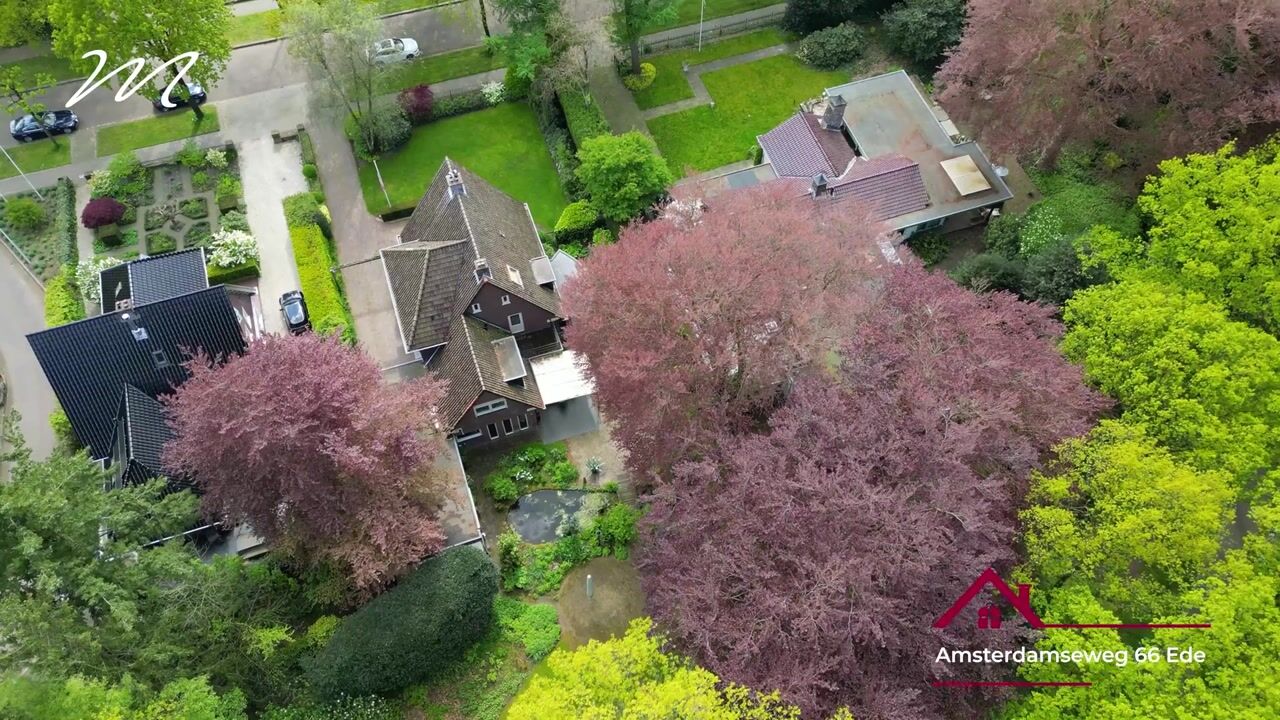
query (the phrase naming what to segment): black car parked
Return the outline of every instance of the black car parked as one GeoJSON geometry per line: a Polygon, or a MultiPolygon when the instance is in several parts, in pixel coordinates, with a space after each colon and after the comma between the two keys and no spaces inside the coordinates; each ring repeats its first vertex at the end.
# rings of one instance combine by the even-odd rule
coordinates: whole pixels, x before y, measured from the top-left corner
{"type": "Polygon", "coordinates": [[[49,134],[65,134],[75,131],[78,127],[79,119],[71,110],[46,111],[40,120],[29,114],[13,119],[9,125],[10,135],[21,143],[46,137],[46,127],[49,134]]]}
{"type": "Polygon", "coordinates": [[[280,307],[290,333],[297,335],[311,330],[311,323],[305,300],[301,292],[296,290],[287,292],[280,298],[280,307]]]}
{"type": "Polygon", "coordinates": [[[158,95],[152,102],[155,110],[159,112],[169,112],[184,107],[203,104],[207,101],[207,94],[199,83],[187,80],[185,92],[182,85],[175,86],[170,94],[169,101],[172,106],[165,106],[162,101],[162,95],[158,95]]]}

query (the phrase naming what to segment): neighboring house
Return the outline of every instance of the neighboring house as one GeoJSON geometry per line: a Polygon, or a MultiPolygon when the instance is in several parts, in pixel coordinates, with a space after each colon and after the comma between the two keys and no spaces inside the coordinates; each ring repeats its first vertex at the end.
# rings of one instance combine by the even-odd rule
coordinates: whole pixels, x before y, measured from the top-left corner
{"type": "Polygon", "coordinates": [[[764,164],[701,182],[704,193],[713,196],[717,191],[774,181],[791,183],[815,201],[833,204],[852,201],[869,208],[874,216],[908,238],[918,232],[933,230],[948,232],[986,223],[1012,195],[1003,178],[1003,171],[994,167],[977,143],[962,138],[941,109],[928,103],[904,70],[828,88],[821,99],[805,103],[796,114],[757,139],[763,151],[764,164]]]}
{"type": "Polygon", "coordinates": [[[380,252],[404,351],[414,355],[450,385],[439,410],[441,421],[459,442],[481,443],[531,431],[541,423],[543,409],[590,396],[592,389],[579,370],[571,351],[564,349],[558,287],[576,271],[576,262],[562,251],[548,257],[527,207],[446,157],[399,237],[400,243],[380,252]]]}

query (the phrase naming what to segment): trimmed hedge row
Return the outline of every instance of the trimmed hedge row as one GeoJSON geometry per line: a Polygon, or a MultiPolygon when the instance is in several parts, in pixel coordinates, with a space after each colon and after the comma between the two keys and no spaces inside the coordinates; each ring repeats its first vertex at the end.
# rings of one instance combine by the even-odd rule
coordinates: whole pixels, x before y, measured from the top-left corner
{"type": "Polygon", "coordinates": [[[300,193],[285,198],[283,204],[301,287],[310,313],[313,330],[319,333],[339,333],[345,343],[355,343],[354,324],[338,281],[331,269],[337,265],[328,237],[328,220],[312,193],[300,193]]]}
{"type": "Polygon", "coordinates": [[[313,691],[321,698],[395,693],[439,674],[487,634],[493,622],[495,597],[498,590],[498,572],[487,555],[478,548],[469,546],[454,549],[429,559],[393,588],[345,618],[323,650],[307,664],[306,673],[313,691]]]}
{"type": "Polygon", "coordinates": [[[73,266],[79,263],[79,253],[77,239],[77,216],[75,208],[76,198],[74,186],[70,179],[64,177],[59,179],[57,184],[56,215],[54,220],[62,249],[62,259],[63,263],[73,266]]]}
{"type": "Polygon", "coordinates": [[[64,265],[55,276],[45,284],[45,327],[52,328],[86,318],[84,303],[75,280],[75,265],[64,265]]]}
{"type": "Polygon", "coordinates": [[[585,140],[600,135],[612,133],[608,123],[598,105],[592,98],[576,91],[558,93],[569,131],[576,145],[580,148],[585,140]]]}
{"type": "Polygon", "coordinates": [[[243,264],[225,268],[212,264],[207,265],[208,283],[212,285],[224,284],[250,277],[257,277],[261,274],[258,262],[249,262],[243,264]]]}

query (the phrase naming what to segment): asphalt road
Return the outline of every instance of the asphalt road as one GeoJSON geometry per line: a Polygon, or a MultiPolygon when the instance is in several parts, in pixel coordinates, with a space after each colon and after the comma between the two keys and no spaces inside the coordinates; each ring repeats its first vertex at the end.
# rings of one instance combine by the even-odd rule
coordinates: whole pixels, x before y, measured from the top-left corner
{"type": "MultiPolygon", "coordinates": [[[[210,103],[302,84],[309,80],[305,67],[287,53],[287,39],[234,49],[222,79],[212,88],[207,88],[210,103]]],[[[386,36],[415,38],[425,54],[440,53],[480,44],[484,37],[478,2],[469,0],[463,3],[427,9],[383,20],[386,36]]],[[[154,114],[149,101],[136,96],[116,103],[114,91],[104,85],[80,101],[72,108],[81,119],[81,132],[90,127],[148,117],[154,114]]],[[[41,99],[50,109],[63,108],[80,86],[81,82],[71,82],[51,88],[41,99]]],[[[0,134],[0,145],[8,147],[18,144],[6,133],[0,134]]],[[[125,59],[110,58],[106,73],[125,59]]],[[[270,107],[263,107],[263,113],[270,113],[270,107]]]]}

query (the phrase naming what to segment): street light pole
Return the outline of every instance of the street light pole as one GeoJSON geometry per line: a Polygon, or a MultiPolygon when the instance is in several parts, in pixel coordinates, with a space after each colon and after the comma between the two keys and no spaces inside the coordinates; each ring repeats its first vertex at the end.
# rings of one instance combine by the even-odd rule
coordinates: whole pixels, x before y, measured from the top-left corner
{"type": "Polygon", "coordinates": [[[20,167],[3,146],[0,146],[0,150],[23,178],[31,189],[41,201],[44,197],[34,185],[26,174],[20,167]]]}
{"type": "Polygon", "coordinates": [[[706,0],[702,0],[700,11],[699,31],[698,38],[698,51],[700,52],[702,48],[703,27],[705,16],[705,10],[706,0]]]}

